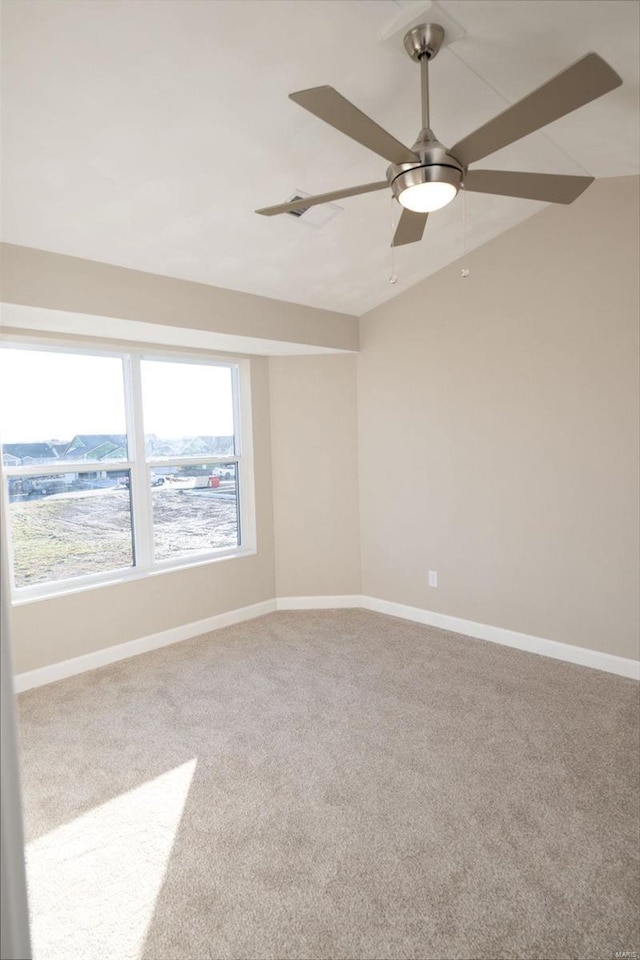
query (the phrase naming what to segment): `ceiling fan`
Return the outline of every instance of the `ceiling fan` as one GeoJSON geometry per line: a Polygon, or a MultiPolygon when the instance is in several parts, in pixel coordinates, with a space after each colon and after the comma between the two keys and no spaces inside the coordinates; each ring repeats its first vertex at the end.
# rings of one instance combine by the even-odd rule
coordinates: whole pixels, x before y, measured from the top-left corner
{"type": "Polygon", "coordinates": [[[314,205],[389,188],[403,208],[392,242],[393,247],[421,240],[429,213],[442,208],[454,199],[460,189],[558,203],[572,203],[593,181],[594,177],[488,170],[469,170],[469,165],[533,132],[617,87],[622,83],[621,77],[598,55],[591,52],[447,150],[437,139],[429,126],[429,61],[434,59],[442,45],[445,34],[441,25],[429,23],[416,26],[405,35],[404,46],[409,56],[421,66],[421,85],[422,128],[415,143],[409,148],[397,140],[330,86],[320,86],[290,94],[290,98],[313,114],[390,162],[384,180],[307,197],[260,209],[256,213],[266,216],[300,211],[314,205]]]}

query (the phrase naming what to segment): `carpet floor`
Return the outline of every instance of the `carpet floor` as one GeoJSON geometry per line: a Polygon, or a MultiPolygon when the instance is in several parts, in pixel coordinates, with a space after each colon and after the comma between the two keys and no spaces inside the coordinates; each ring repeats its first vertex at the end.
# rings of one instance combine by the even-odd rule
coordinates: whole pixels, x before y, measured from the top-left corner
{"type": "Polygon", "coordinates": [[[435,960],[474,958],[613,958],[640,949],[638,921],[639,855],[638,686],[633,681],[362,610],[276,613],[20,695],[19,701],[29,886],[36,960],[216,960],[224,958],[421,958],[435,960]]]}

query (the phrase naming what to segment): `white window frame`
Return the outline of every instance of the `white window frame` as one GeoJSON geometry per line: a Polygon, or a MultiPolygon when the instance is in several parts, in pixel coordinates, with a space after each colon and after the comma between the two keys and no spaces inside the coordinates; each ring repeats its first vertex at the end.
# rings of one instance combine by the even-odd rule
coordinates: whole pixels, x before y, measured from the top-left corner
{"type": "Polygon", "coordinates": [[[257,552],[251,405],[251,379],[250,360],[238,357],[184,352],[179,349],[134,349],[124,345],[110,349],[60,341],[0,336],[0,347],[33,351],[68,353],[90,356],[110,357],[121,360],[123,367],[125,422],[128,445],[128,460],[72,461],[24,466],[7,466],[0,463],[0,476],[6,519],[5,531],[9,563],[9,581],[13,606],[47,598],[235,558],[253,555],[257,552]],[[90,472],[130,472],[133,566],[20,587],[15,583],[11,526],[9,515],[8,478],[90,472]],[[144,438],[141,365],[143,359],[231,368],[235,445],[234,455],[164,458],[147,458],[144,438]],[[238,518],[240,545],[236,547],[213,549],[164,560],[154,560],[151,472],[154,468],[206,464],[235,464],[239,509],[238,518]]]}

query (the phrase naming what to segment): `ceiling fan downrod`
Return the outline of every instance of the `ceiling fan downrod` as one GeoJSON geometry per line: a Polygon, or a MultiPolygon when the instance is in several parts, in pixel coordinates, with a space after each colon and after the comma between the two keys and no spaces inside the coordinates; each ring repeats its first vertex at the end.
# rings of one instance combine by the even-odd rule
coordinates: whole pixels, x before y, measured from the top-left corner
{"type": "MultiPolygon", "coordinates": [[[[407,53],[415,62],[419,62],[421,74],[421,102],[422,124],[423,131],[430,131],[429,88],[429,61],[435,57],[441,48],[445,35],[444,29],[440,25],[428,23],[417,25],[404,36],[404,46],[407,53]]],[[[423,138],[422,133],[419,139],[431,139],[427,137],[423,138]]]]}

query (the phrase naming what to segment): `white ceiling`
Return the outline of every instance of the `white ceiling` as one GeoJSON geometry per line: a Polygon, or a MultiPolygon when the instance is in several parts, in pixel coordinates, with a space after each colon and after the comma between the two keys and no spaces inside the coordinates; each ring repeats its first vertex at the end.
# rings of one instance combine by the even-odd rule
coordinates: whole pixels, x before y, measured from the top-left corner
{"type": "MultiPolygon", "coordinates": [[[[288,92],[329,83],[404,142],[412,143],[419,128],[419,71],[399,47],[381,39],[398,16],[426,4],[393,0],[7,0],[3,3],[3,240],[15,243],[359,315],[463,255],[462,199],[431,216],[424,240],[396,251],[397,285],[389,285],[391,203],[386,191],[341,201],[342,212],[319,229],[291,217],[259,218],[252,210],[287,199],[295,190],[316,193],[384,178],[386,162],[321,122],[287,99],[288,92]]],[[[600,53],[622,76],[624,86],[537,133],[489,157],[478,166],[612,177],[638,173],[639,5],[629,0],[443,0],[438,6],[464,29],[464,36],[442,51],[431,67],[432,126],[442,142],[452,144],[590,50],[600,53]]],[[[467,199],[467,246],[477,247],[543,207],[535,202],[470,194],[467,199]]]]}

